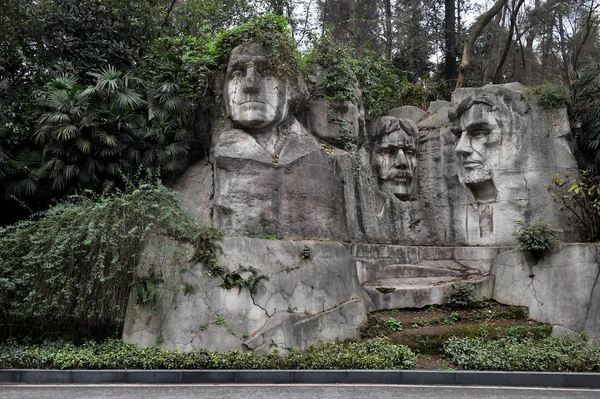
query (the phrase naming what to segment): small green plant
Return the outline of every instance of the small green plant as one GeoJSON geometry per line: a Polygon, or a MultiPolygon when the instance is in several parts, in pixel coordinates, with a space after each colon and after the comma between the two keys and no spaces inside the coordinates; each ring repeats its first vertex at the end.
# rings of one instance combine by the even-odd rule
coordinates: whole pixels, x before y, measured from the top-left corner
{"type": "Polygon", "coordinates": [[[312,256],[312,252],[311,248],[306,245],[304,245],[303,249],[299,252],[301,252],[301,258],[304,260],[310,260],[312,256]]]}
{"type": "Polygon", "coordinates": [[[195,292],[194,288],[192,284],[186,282],[185,284],[184,282],[184,287],[183,289],[184,295],[189,295],[194,293],[195,292]]]}
{"type": "Polygon", "coordinates": [[[386,324],[389,330],[393,332],[399,332],[403,330],[403,326],[401,322],[396,320],[397,319],[389,318],[386,322],[386,324]]]}
{"type": "Polygon", "coordinates": [[[213,227],[201,227],[193,238],[194,252],[190,261],[191,262],[200,262],[207,270],[207,274],[211,276],[223,274],[225,270],[219,265],[217,259],[218,254],[221,250],[219,242],[224,236],[222,231],[213,227]]]}
{"type": "Polygon", "coordinates": [[[252,292],[253,292],[258,282],[263,279],[268,279],[268,277],[262,274],[260,270],[252,266],[247,267],[240,264],[236,271],[226,272],[222,273],[223,282],[221,286],[226,289],[231,289],[235,287],[243,288],[246,287],[252,292]]]}
{"type": "Polygon", "coordinates": [[[513,234],[517,240],[517,251],[530,252],[533,256],[536,262],[544,251],[552,250],[556,241],[556,235],[563,230],[561,230],[544,221],[540,218],[527,224],[522,221],[516,221],[517,225],[513,234]]]}
{"type": "Polygon", "coordinates": [[[458,308],[462,308],[467,307],[471,305],[475,302],[475,291],[472,285],[464,284],[455,284],[452,286],[452,290],[448,298],[448,304],[452,307],[458,308]]]}

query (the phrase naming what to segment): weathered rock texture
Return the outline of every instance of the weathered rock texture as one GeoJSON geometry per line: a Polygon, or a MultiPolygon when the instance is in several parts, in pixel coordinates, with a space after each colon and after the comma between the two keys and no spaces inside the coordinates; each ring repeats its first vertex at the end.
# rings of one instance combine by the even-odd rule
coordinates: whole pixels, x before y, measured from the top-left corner
{"type": "Polygon", "coordinates": [[[503,303],[528,306],[532,318],[558,325],[557,333],[584,332],[595,342],[600,342],[600,296],[598,247],[565,245],[534,265],[527,257],[508,248],[516,242],[512,234],[517,220],[528,222],[541,217],[565,230],[563,240],[576,240],[580,233],[577,224],[558,208],[547,188],[555,174],[577,174],[577,168],[569,147],[570,130],[565,110],[543,110],[537,98],[519,84],[491,85],[481,88],[456,90],[451,102],[434,102],[427,113],[412,106],[390,111],[389,115],[365,127],[357,88],[355,103],[335,103],[314,99],[303,115],[295,115],[292,106],[301,95],[302,85],[270,75],[263,65],[269,51],[253,43],[233,50],[223,86],[224,117],[214,124],[211,157],[191,166],[173,186],[181,193],[182,202],[200,222],[221,228],[227,236],[219,262],[231,272],[238,270],[242,280],[251,278],[250,265],[268,278],[259,280],[252,292],[248,287],[222,288],[222,278],[207,275],[202,265],[187,265],[191,249],[166,250],[170,244],[159,242],[149,244],[145,261],[166,278],[161,288],[165,294],[153,313],[146,307],[130,307],[123,339],[145,346],[155,345],[187,351],[199,348],[222,351],[232,349],[302,348],[319,341],[356,337],[367,311],[444,303],[456,284],[472,285],[478,298],[492,297],[503,303]],[[347,249],[343,244],[313,241],[271,241],[252,238],[261,235],[346,242],[347,249]],[[376,134],[381,120],[393,121],[384,134],[376,134]],[[355,151],[342,151],[340,141],[358,145],[355,151]],[[332,109],[338,121],[332,121],[332,109]]]}
{"type": "Polygon", "coordinates": [[[600,260],[599,253],[600,247],[596,244],[561,244],[555,250],[546,254],[536,263],[530,255],[514,251],[502,253],[494,260],[491,270],[496,279],[493,291],[493,298],[504,304],[527,306],[532,319],[560,326],[577,333],[585,333],[590,339],[591,343],[600,344],[600,260]]]}
{"type": "MultiPolygon", "coordinates": [[[[217,276],[208,276],[203,265],[197,264],[172,274],[178,280],[165,283],[165,294],[153,315],[148,308],[136,309],[131,305],[123,337],[127,341],[150,347],[162,341],[161,347],[186,351],[202,348],[218,351],[237,349],[267,350],[273,346],[284,350],[290,347],[303,348],[315,342],[358,337],[358,328],[366,319],[366,309],[372,307],[359,282],[353,258],[342,244],[311,241],[284,241],[247,238],[226,238],[222,244],[223,253],[218,260],[222,266],[234,271],[241,265],[247,268],[254,267],[267,277],[258,281],[253,291],[246,287],[222,288],[223,279],[217,276]]],[[[168,244],[154,243],[154,259],[147,263],[165,266],[161,255],[168,244]]],[[[182,253],[179,262],[184,262],[188,254],[182,253]]],[[[242,273],[242,277],[249,278],[249,273],[242,273]]]]}

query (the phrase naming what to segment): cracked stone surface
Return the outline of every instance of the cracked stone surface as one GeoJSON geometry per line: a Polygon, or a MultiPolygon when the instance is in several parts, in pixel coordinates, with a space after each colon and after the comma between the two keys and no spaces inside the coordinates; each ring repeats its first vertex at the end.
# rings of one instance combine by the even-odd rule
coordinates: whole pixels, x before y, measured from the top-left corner
{"type": "Polygon", "coordinates": [[[596,344],[600,343],[600,293],[598,289],[600,270],[597,244],[561,244],[556,249],[545,255],[536,264],[530,255],[515,251],[505,252],[495,259],[491,271],[496,278],[492,297],[503,304],[529,307],[529,316],[535,320],[560,326],[577,333],[584,333],[596,344]]]}
{"type": "Polygon", "coordinates": [[[166,295],[152,316],[149,309],[140,308],[138,317],[126,323],[123,339],[144,346],[150,346],[159,343],[161,347],[186,351],[202,348],[217,351],[246,348],[261,351],[277,347],[283,349],[293,347],[302,348],[317,342],[358,337],[358,328],[365,320],[369,299],[360,286],[354,260],[343,244],[312,241],[285,241],[244,238],[226,238],[222,243],[223,254],[219,257],[220,265],[233,271],[240,265],[256,268],[268,278],[260,280],[252,293],[248,288],[235,287],[228,290],[221,287],[222,279],[205,275],[199,263],[179,274],[179,284],[193,287],[190,293],[179,292],[175,297],[166,295]],[[304,248],[309,247],[310,259],[303,259],[304,248]]]}

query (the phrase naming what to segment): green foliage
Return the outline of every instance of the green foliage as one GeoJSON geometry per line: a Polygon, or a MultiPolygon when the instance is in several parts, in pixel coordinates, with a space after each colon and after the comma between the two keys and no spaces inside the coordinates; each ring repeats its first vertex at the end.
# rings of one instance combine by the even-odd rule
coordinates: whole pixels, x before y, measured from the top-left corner
{"type": "Polygon", "coordinates": [[[448,304],[452,307],[458,308],[462,308],[470,306],[475,302],[475,291],[473,285],[463,284],[453,284],[451,293],[448,298],[448,304]]]}
{"type": "Polygon", "coordinates": [[[259,234],[255,237],[257,238],[267,240],[282,240],[286,238],[281,236],[276,235],[266,234],[259,234]]]}
{"type": "Polygon", "coordinates": [[[430,79],[423,79],[417,82],[410,82],[406,76],[403,76],[401,84],[401,89],[399,95],[399,105],[412,105],[426,110],[431,101],[439,100],[449,96],[450,94],[446,82],[435,81],[430,79]]]}
{"type": "Polygon", "coordinates": [[[397,319],[389,318],[386,322],[386,324],[389,330],[393,332],[399,332],[403,330],[403,326],[401,322],[396,320],[397,319]]]}
{"type": "Polygon", "coordinates": [[[540,218],[533,221],[528,224],[522,221],[516,221],[517,225],[513,234],[517,240],[517,250],[525,252],[541,252],[553,249],[557,233],[562,231],[540,218]]]}
{"type": "Polygon", "coordinates": [[[289,77],[298,76],[300,73],[300,66],[295,44],[292,37],[285,18],[283,16],[271,14],[252,18],[247,22],[237,27],[220,32],[209,46],[208,51],[214,59],[216,64],[220,69],[226,66],[229,54],[232,49],[240,45],[253,41],[268,47],[270,51],[271,66],[273,71],[275,71],[282,76],[289,77]]]}
{"type": "Polygon", "coordinates": [[[530,338],[520,338],[509,336],[494,340],[489,340],[483,337],[479,338],[450,338],[444,346],[444,351],[459,368],[471,370],[531,371],[545,371],[552,372],[556,371],[583,372],[600,371],[600,348],[588,345],[584,342],[574,342],[570,340],[551,338],[537,340],[530,338]]]}
{"type": "Polygon", "coordinates": [[[531,89],[533,93],[539,95],[540,104],[546,110],[564,108],[571,105],[571,94],[568,86],[549,84],[545,84],[531,89]]]}
{"type": "Polygon", "coordinates": [[[600,175],[600,59],[596,58],[584,67],[577,71],[572,83],[571,88],[573,95],[573,105],[570,110],[570,118],[572,131],[577,143],[575,155],[580,168],[584,170],[588,170],[592,175],[596,176],[600,175]]]}
{"type": "Polygon", "coordinates": [[[211,227],[200,227],[193,238],[194,252],[190,261],[202,263],[207,270],[208,275],[216,275],[224,273],[226,271],[219,264],[217,260],[218,253],[222,250],[219,242],[223,237],[223,232],[217,228],[211,227]]]}
{"type": "Polygon", "coordinates": [[[109,326],[117,331],[123,320],[130,292],[133,288],[136,303],[152,305],[156,303],[156,287],[162,278],[139,263],[144,243],[152,237],[159,235],[177,241],[215,247],[211,240],[218,240],[222,235],[215,233],[203,241],[193,241],[198,231],[205,231],[182,208],[175,192],[159,184],[144,183],[137,185],[129,184],[126,190],[101,195],[73,196],[31,219],[0,229],[0,326],[34,325],[48,332],[71,325],[79,325],[92,327],[109,326]]]}
{"type": "Polygon", "coordinates": [[[356,103],[356,97],[354,92],[357,82],[351,57],[347,49],[335,44],[330,36],[323,36],[314,44],[310,52],[305,56],[304,60],[310,69],[316,70],[323,67],[323,75],[318,77],[316,83],[311,91],[312,98],[342,101],[346,101],[356,103]]]}
{"type": "Polygon", "coordinates": [[[239,287],[240,289],[246,287],[252,292],[253,292],[258,282],[263,279],[268,279],[268,277],[262,274],[260,270],[251,266],[246,267],[240,264],[236,271],[232,271],[224,272],[221,276],[223,279],[223,283],[221,286],[226,289],[231,289],[234,287],[239,287]]]}
{"type": "Polygon", "coordinates": [[[585,237],[589,242],[594,242],[600,239],[600,177],[591,173],[591,171],[581,171],[581,179],[576,180],[569,176],[561,177],[557,175],[552,179],[551,191],[555,201],[561,203],[561,209],[566,210],[576,217],[583,227],[585,237]]]}
{"type": "Polygon", "coordinates": [[[365,52],[363,56],[354,61],[354,72],[360,84],[363,94],[364,105],[366,114],[372,117],[376,117],[382,115],[396,106],[398,102],[398,98],[401,88],[401,82],[393,65],[389,62],[373,53],[365,52]]]}
{"type": "Polygon", "coordinates": [[[222,353],[200,350],[184,354],[155,347],[140,349],[134,345],[117,340],[110,340],[100,343],[90,341],[78,347],[70,343],[60,341],[38,345],[18,345],[10,341],[0,346],[0,368],[55,369],[234,369],[312,369],[316,370],[335,369],[416,369],[416,359],[414,353],[405,346],[394,345],[388,339],[380,338],[361,342],[339,343],[328,343],[313,345],[302,351],[292,349],[283,355],[277,352],[261,355],[232,351],[222,353]]]}
{"type": "Polygon", "coordinates": [[[384,337],[395,332],[403,331],[404,327],[401,322],[393,318],[390,318],[386,320],[380,318],[372,317],[367,320],[367,323],[361,327],[361,337],[365,338],[384,337]]]}

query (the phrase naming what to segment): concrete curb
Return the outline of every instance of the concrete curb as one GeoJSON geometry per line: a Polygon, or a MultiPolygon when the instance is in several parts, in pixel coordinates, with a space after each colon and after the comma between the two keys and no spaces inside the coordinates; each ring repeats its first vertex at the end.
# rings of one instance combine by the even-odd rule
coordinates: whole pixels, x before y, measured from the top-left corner
{"type": "Polygon", "coordinates": [[[423,385],[468,385],[491,386],[531,387],[590,388],[600,388],[600,373],[503,372],[473,371],[429,371],[419,370],[413,371],[347,370],[324,371],[304,370],[93,370],[49,370],[5,369],[0,371],[0,383],[59,384],[138,383],[182,384],[193,383],[225,384],[229,383],[298,384],[400,384],[423,385]]]}

